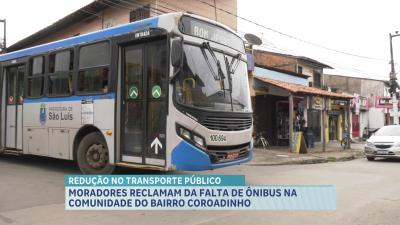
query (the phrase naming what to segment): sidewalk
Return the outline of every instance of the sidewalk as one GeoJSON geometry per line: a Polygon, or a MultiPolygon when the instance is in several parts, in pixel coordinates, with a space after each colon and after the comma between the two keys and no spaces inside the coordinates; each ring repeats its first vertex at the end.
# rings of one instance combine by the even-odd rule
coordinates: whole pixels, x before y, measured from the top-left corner
{"type": "Polygon", "coordinates": [[[308,153],[304,154],[290,153],[287,147],[273,146],[266,149],[258,148],[254,148],[253,157],[252,161],[247,164],[257,166],[279,165],[300,164],[308,164],[321,163],[351,160],[364,157],[363,151],[364,143],[360,142],[354,143],[351,144],[351,149],[343,150],[338,142],[335,142],[327,144],[325,153],[322,150],[322,145],[316,145],[313,149],[308,149],[308,153]]]}

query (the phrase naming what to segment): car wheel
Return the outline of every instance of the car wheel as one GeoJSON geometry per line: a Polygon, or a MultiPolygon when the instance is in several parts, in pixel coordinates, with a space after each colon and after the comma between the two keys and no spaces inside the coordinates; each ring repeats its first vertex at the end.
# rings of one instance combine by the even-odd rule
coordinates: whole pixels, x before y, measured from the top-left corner
{"type": "Polygon", "coordinates": [[[370,157],[368,156],[366,157],[368,161],[374,161],[375,159],[375,157],[370,157]]]}
{"type": "Polygon", "coordinates": [[[80,169],[83,174],[110,174],[114,171],[114,166],[110,164],[109,159],[109,154],[107,145],[102,135],[98,133],[90,133],[83,138],[79,144],[77,152],[77,162],[80,169]]]}

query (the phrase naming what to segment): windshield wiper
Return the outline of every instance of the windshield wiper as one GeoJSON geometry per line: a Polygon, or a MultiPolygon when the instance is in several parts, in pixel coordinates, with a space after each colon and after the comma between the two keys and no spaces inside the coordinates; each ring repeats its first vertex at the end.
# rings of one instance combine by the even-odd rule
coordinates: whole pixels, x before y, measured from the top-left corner
{"type": "Polygon", "coordinates": [[[201,50],[207,64],[209,68],[212,73],[215,80],[219,80],[221,89],[222,90],[224,91],[224,97],[225,95],[225,82],[224,84],[225,77],[224,73],[222,70],[220,61],[217,58],[214,52],[209,44],[209,42],[203,42],[201,50]],[[212,58],[214,62],[217,66],[218,74],[216,74],[212,67],[205,51],[205,49],[207,49],[212,58]]]}
{"type": "Polygon", "coordinates": [[[230,95],[231,105],[231,109],[233,112],[233,106],[232,91],[233,93],[232,86],[232,76],[235,72],[238,67],[239,63],[241,59],[241,54],[239,53],[234,57],[232,57],[232,59],[230,63],[229,62],[228,57],[224,55],[225,64],[227,72],[229,88],[228,88],[230,95]],[[235,59],[236,61],[236,62],[234,66],[235,59]]]}
{"type": "Polygon", "coordinates": [[[233,74],[234,74],[236,70],[238,67],[242,55],[239,53],[234,57],[232,57],[232,59],[229,65],[230,73],[233,74]],[[234,66],[233,65],[236,60],[236,62],[234,66]]]}
{"type": "Polygon", "coordinates": [[[202,53],[209,68],[213,75],[215,80],[221,80],[225,79],[225,76],[222,70],[220,62],[215,55],[214,51],[212,50],[210,44],[209,46],[209,42],[203,42],[201,50],[202,53]],[[211,64],[205,51],[205,49],[207,49],[212,58],[214,62],[217,66],[218,73],[216,74],[211,64]]]}
{"type": "Polygon", "coordinates": [[[232,60],[230,64],[229,63],[227,56],[224,55],[225,64],[227,72],[228,82],[229,86],[228,91],[229,89],[230,99],[231,109],[233,112],[233,108],[232,91],[233,91],[232,88],[232,73],[231,66],[233,62],[232,60]]]}

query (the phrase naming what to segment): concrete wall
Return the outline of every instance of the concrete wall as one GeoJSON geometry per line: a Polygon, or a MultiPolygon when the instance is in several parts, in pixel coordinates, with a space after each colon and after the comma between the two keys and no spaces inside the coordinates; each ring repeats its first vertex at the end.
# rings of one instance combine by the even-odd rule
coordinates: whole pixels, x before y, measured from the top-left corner
{"type": "MultiPolygon", "coordinates": [[[[301,66],[303,68],[302,71],[303,74],[306,75],[310,76],[311,79],[313,75],[313,69],[300,64],[297,66],[301,66]]],[[[312,81],[312,79],[310,80],[309,78],[309,81],[312,81]]]]}
{"type": "MultiPolygon", "coordinates": [[[[142,0],[136,1],[139,5],[133,4],[132,5],[120,3],[126,7],[116,6],[107,8],[101,12],[97,13],[98,17],[94,16],[91,16],[85,19],[48,36],[33,43],[26,47],[32,46],[45,43],[70,37],[77,35],[91,32],[102,29],[104,27],[108,24],[114,26],[126,23],[129,23],[129,15],[130,11],[141,7],[140,5],[143,5],[150,4],[153,8],[168,12],[179,11],[190,12],[213,20],[217,19],[217,21],[222,23],[235,30],[237,29],[237,19],[236,17],[221,11],[207,5],[196,0],[142,0]]],[[[216,0],[217,7],[222,8],[235,14],[237,14],[237,0],[216,0]]],[[[214,5],[214,0],[203,0],[213,5],[214,5]]],[[[156,16],[155,12],[151,11],[151,16],[156,16]]]]}
{"type": "Polygon", "coordinates": [[[385,94],[385,89],[383,81],[377,80],[350,77],[324,74],[324,85],[341,90],[341,91],[353,94],[356,93],[362,96],[368,97],[375,96],[381,96],[385,94]]]}
{"type": "Polygon", "coordinates": [[[387,95],[386,90],[386,88],[383,82],[382,81],[368,80],[362,80],[361,91],[361,93],[360,91],[361,96],[370,97],[370,106],[374,106],[375,104],[375,96],[383,96],[387,95]]]}
{"type": "Polygon", "coordinates": [[[384,111],[384,109],[378,108],[370,108],[368,113],[368,123],[370,128],[379,128],[383,126],[384,126],[385,122],[384,111]]]}
{"type": "Polygon", "coordinates": [[[348,77],[340,76],[328,75],[324,75],[324,85],[333,88],[338,89],[344,92],[346,92],[352,94],[356,93],[361,94],[361,79],[348,77]]]}
{"type": "MultiPolygon", "coordinates": [[[[362,137],[364,129],[364,128],[368,128],[370,124],[369,123],[369,112],[367,111],[361,111],[359,115],[360,115],[359,120],[360,118],[360,137],[362,137]]],[[[379,117],[382,117],[383,118],[381,114],[379,117]]]]}

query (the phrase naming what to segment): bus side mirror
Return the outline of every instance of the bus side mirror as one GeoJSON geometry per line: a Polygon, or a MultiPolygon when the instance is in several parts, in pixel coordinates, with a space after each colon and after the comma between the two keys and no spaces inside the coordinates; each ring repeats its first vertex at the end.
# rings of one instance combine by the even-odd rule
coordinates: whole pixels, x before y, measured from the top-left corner
{"type": "Polygon", "coordinates": [[[182,64],[182,57],[183,53],[182,38],[180,37],[175,37],[177,38],[173,38],[171,46],[171,62],[172,66],[176,67],[180,67],[182,64]]]}

